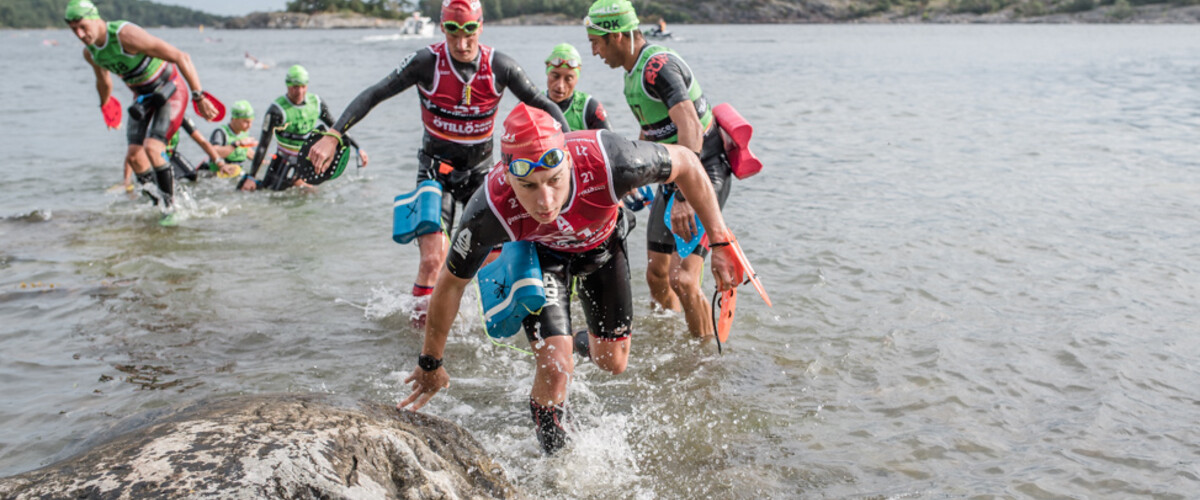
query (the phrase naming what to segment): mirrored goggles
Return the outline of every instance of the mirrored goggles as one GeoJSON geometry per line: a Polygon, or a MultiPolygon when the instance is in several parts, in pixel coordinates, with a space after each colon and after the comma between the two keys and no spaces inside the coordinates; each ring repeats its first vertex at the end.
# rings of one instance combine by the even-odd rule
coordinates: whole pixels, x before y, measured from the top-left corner
{"type": "Polygon", "coordinates": [[[472,35],[476,33],[481,26],[481,22],[477,21],[470,21],[460,24],[458,22],[447,20],[449,21],[444,21],[442,25],[446,32],[450,34],[454,34],[460,31],[467,35],[472,35]]]}
{"type": "Polygon", "coordinates": [[[508,169],[511,174],[517,177],[524,178],[531,174],[536,168],[551,169],[560,165],[566,160],[566,152],[556,147],[545,152],[537,162],[526,159],[514,159],[508,164],[508,169]]]}
{"type": "Polygon", "coordinates": [[[556,57],[546,61],[546,65],[557,68],[561,67],[566,66],[572,69],[577,69],[581,66],[581,62],[578,60],[567,59],[560,57],[556,57]]]}

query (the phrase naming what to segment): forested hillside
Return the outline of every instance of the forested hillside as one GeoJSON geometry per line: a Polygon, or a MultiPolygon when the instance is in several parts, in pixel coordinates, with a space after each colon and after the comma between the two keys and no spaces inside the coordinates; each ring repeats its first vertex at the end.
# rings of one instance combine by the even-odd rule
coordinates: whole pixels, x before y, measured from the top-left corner
{"type": "MultiPolygon", "coordinates": [[[[178,26],[213,25],[223,21],[223,17],[204,13],[183,7],[162,5],[143,0],[93,0],[105,19],[126,19],[134,21],[143,26],[178,26]]],[[[0,28],[51,28],[66,27],[63,18],[66,0],[0,0],[0,28]]]]}

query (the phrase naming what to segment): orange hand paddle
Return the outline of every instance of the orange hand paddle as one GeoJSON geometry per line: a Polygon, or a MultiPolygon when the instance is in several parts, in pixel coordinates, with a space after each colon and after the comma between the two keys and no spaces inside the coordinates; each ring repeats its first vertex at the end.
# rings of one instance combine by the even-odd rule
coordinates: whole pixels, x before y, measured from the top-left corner
{"type": "Polygon", "coordinates": [[[722,350],[722,346],[728,339],[736,309],[737,289],[733,288],[723,292],[718,290],[714,292],[711,307],[714,330],[717,342],[719,354],[722,350]]]}
{"type": "Polygon", "coordinates": [[[732,239],[731,244],[737,258],[749,277],[748,278],[764,301],[769,307],[773,307],[772,303],[765,289],[756,274],[736,239],[732,239]]]}
{"type": "MultiPolygon", "coordinates": [[[[711,307],[714,331],[716,336],[719,352],[723,351],[721,346],[728,340],[736,310],[737,290],[736,286],[726,291],[714,290],[711,307]]],[[[747,281],[753,284],[760,296],[769,307],[773,307],[772,302],[741,248],[736,238],[730,237],[730,244],[740,268],[738,280],[740,277],[740,272],[744,271],[747,276],[747,281]]]]}
{"type": "Polygon", "coordinates": [[[121,103],[114,97],[110,95],[110,96],[101,109],[105,123],[108,127],[114,129],[119,128],[122,118],[122,110],[121,103]]]}

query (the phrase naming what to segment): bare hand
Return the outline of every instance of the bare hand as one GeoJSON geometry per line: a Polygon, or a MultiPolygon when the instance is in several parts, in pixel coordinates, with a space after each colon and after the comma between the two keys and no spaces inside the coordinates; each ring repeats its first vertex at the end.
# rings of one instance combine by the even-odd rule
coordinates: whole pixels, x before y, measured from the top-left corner
{"type": "Polygon", "coordinates": [[[309,151],[308,158],[312,164],[316,173],[321,174],[330,166],[332,159],[337,147],[338,140],[335,136],[326,135],[311,147],[309,151]]]}
{"type": "Polygon", "coordinates": [[[677,198],[672,208],[671,220],[673,232],[682,238],[686,241],[691,241],[694,236],[698,231],[695,221],[695,214],[694,210],[687,201],[681,201],[677,198]]]}
{"type": "Polygon", "coordinates": [[[361,164],[362,168],[367,166],[369,162],[369,158],[366,152],[360,149],[358,152],[361,160],[361,164]]]}
{"type": "Polygon", "coordinates": [[[436,370],[430,372],[418,367],[403,382],[411,384],[413,391],[407,398],[397,404],[397,409],[404,409],[410,405],[412,411],[416,411],[423,407],[436,393],[445,388],[449,388],[450,377],[444,367],[440,367],[436,370]]]}
{"type": "Polygon", "coordinates": [[[199,107],[199,112],[202,117],[209,121],[214,121],[218,112],[216,107],[211,103],[207,97],[202,97],[197,103],[199,107]]]}
{"type": "Polygon", "coordinates": [[[245,179],[247,180],[241,181],[241,185],[240,190],[249,192],[257,190],[257,183],[252,179],[245,179]]]}
{"type": "Polygon", "coordinates": [[[237,168],[235,165],[218,161],[217,164],[221,173],[227,176],[234,176],[237,172],[237,168]]]}
{"type": "Polygon", "coordinates": [[[718,290],[724,291],[729,289],[734,288],[743,282],[744,270],[740,262],[736,256],[733,245],[727,245],[713,248],[711,263],[713,275],[717,285],[718,290]]]}

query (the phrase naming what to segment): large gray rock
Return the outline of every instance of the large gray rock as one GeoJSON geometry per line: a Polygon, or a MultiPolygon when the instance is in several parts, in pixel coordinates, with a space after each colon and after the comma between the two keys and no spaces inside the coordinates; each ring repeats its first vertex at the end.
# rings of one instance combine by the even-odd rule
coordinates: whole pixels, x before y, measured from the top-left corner
{"type": "Polygon", "coordinates": [[[163,498],[291,498],[402,498],[406,499],[515,498],[521,496],[505,477],[502,468],[485,454],[478,442],[464,430],[447,420],[372,403],[343,404],[319,395],[259,395],[207,401],[155,415],[148,424],[100,444],[79,455],[44,468],[0,480],[0,498],[80,498],[113,499],[163,498]]]}

